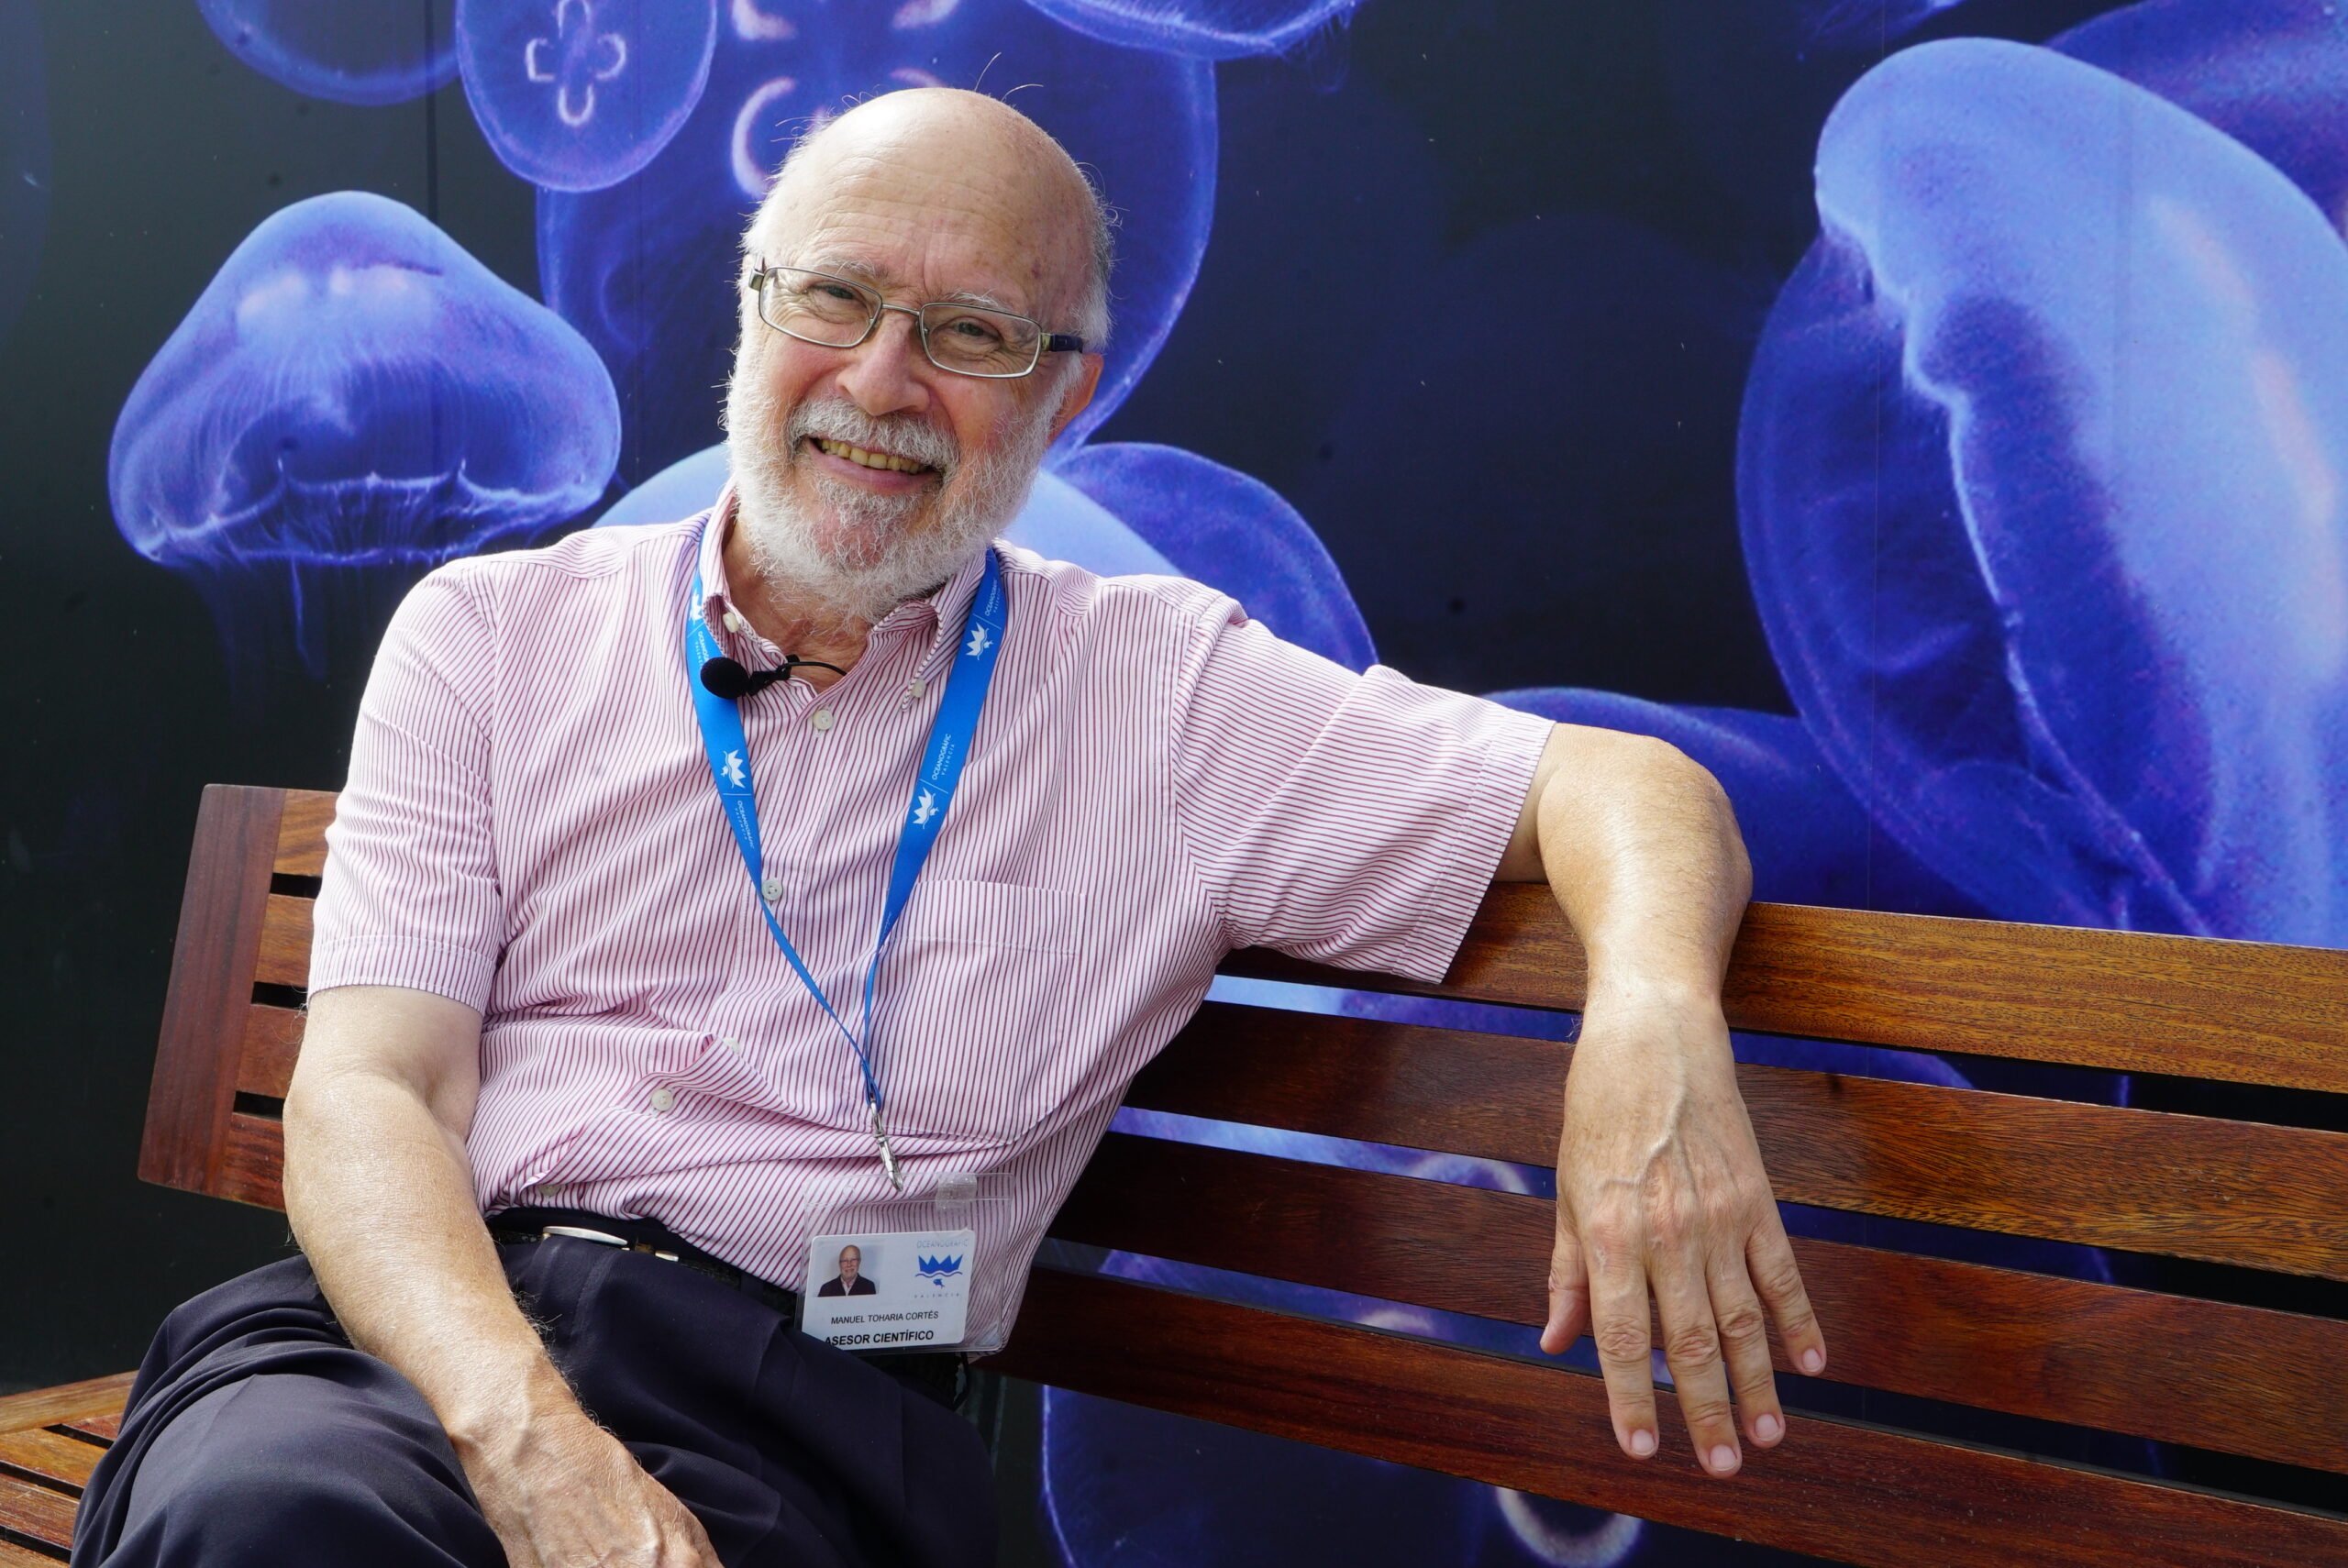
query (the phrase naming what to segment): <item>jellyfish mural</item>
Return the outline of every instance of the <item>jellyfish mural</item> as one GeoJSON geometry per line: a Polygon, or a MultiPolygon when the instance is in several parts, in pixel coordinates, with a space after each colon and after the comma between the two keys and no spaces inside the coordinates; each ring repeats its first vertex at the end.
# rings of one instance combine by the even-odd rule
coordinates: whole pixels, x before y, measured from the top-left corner
{"type": "Polygon", "coordinates": [[[1342,21],[1359,0],[1029,0],[1037,9],[1076,29],[1112,43],[1216,60],[1288,51],[1307,44],[1342,21]]]}
{"type": "Polygon", "coordinates": [[[29,293],[45,237],[50,179],[50,146],[44,61],[39,18],[29,0],[0,0],[0,338],[6,337],[29,293]]]}
{"type": "Polygon", "coordinates": [[[314,96],[362,105],[379,105],[401,102],[443,87],[458,73],[452,27],[453,0],[196,0],[203,15],[217,37],[246,63],[288,88],[314,96]]]}
{"type": "Polygon", "coordinates": [[[1086,447],[1059,462],[1058,472],[1164,555],[1180,573],[1230,591],[1275,633],[1357,670],[1376,659],[1369,633],[1334,561],[1303,516],[1261,481],[1193,453],[1156,444],[1124,443],[1086,447]]]}
{"type": "Polygon", "coordinates": [[[708,80],[716,27],[716,0],[457,0],[454,21],[457,50],[468,99],[494,151],[512,171],[545,189],[580,191],[606,187],[637,171],[668,143],[700,100],[708,80]]]}
{"type": "Polygon", "coordinates": [[[1803,8],[1807,41],[1817,49],[1878,50],[1922,28],[1936,17],[1963,4],[1965,0],[1808,0],[1803,8]]]}
{"type": "MultiPolygon", "coordinates": [[[[191,577],[206,594],[242,675],[273,650],[252,645],[271,580],[290,595],[291,634],[312,674],[321,674],[328,647],[320,590],[382,594],[434,562],[527,536],[580,513],[603,494],[618,444],[616,397],[593,351],[557,316],[498,279],[413,209],[372,193],[340,193],[303,201],[269,217],[237,248],[138,380],[118,418],[109,455],[108,488],[118,529],[139,554],[191,577]]],[[[381,621],[368,616],[354,630],[371,646],[381,621]]]]}
{"type": "Polygon", "coordinates": [[[2107,70],[2177,105],[2245,145],[2301,187],[2338,228],[2348,224],[2348,15],[2331,0],[2267,0],[2254,7],[2218,0],[2149,0],[2103,16],[2049,40],[2050,48],[2107,70]]]}
{"type": "MultiPolygon", "coordinates": [[[[1029,500],[1004,532],[1007,540],[1050,558],[1069,561],[1102,576],[1137,574],[1181,575],[1164,556],[1074,485],[1047,470],[1038,474],[1029,500]]],[[[619,500],[597,520],[597,527],[665,523],[688,517],[713,505],[729,473],[728,450],[722,443],[673,464],[619,500]]]]}
{"type": "Polygon", "coordinates": [[[1784,289],[1748,381],[1739,462],[1740,510],[1754,587],[1780,669],[1828,759],[1876,818],[1933,869],[2002,917],[2328,944],[2348,942],[2348,254],[2325,215],[2270,165],[2208,123],[2117,77],[2041,48],[1956,39],[1899,53],[1856,84],[1826,125],[1816,175],[1823,237],[1784,289]]]}
{"type": "MultiPolygon", "coordinates": [[[[1011,542],[1103,575],[1143,573],[1188,576],[1230,593],[1276,634],[1358,670],[1376,657],[1367,628],[1335,564],[1306,521],[1277,493],[1250,477],[1188,451],[1143,444],[1109,444],[1080,449],[1055,469],[1040,472],[1028,502],[1005,532],[1011,542]]],[[[728,473],[726,449],[721,443],[672,465],[627,494],[598,520],[600,526],[650,523],[683,518],[712,505],[728,473]]]]}
{"type": "Polygon", "coordinates": [[[1118,406],[1164,340],[1194,278],[1213,211],[1215,128],[1213,69],[1202,61],[1109,45],[1073,31],[1015,0],[925,0],[920,4],[820,6],[812,0],[730,0],[720,16],[707,92],[671,140],[640,172],[601,192],[547,192],[539,197],[539,256],[544,298],[596,346],[615,378],[627,422],[622,473],[632,484],[712,442],[737,327],[740,233],[796,133],[863,94],[913,84],[977,85],[1005,93],[1092,171],[1120,215],[1120,263],[1113,295],[1117,323],[1094,403],[1061,436],[1060,450],[1071,450],[1118,406]]]}

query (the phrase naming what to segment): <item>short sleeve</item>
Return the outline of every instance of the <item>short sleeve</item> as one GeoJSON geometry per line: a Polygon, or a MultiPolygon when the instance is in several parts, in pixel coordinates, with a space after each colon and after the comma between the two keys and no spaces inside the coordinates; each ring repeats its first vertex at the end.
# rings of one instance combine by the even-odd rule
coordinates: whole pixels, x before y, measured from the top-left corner
{"type": "Polygon", "coordinates": [[[1449,966],[1511,840],[1552,725],[1481,699],[1418,685],[1384,666],[1357,674],[1275,636],[1228,602],[1202,626],[1179,693],[1174,740],[1177,808],[1186,845],[1224,921],[1230,946],[1265,945],[1310,960],[1437,981],[1449,966]]]}
{"type": "Polygon", "coordinates": [[[491,627],[471,587],[458,572],[445,568],[419,582],[393,618],[361,701],[348,778],[327,836],[328,854],[316,911],[310,987],[313,992],[346,986],[389,985],[425,990],[483,1010],[502,948],[504,923],[490,814],[488,725],[491,627]]]}

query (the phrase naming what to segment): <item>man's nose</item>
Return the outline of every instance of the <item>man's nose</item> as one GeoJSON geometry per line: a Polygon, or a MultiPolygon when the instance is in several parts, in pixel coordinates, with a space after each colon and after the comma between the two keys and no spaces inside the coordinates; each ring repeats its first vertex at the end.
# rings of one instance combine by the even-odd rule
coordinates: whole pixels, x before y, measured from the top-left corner
{"type": "Polygon", "coordinates": [[[866,414],[877,417],[902,412],[922,413],[931,397],[926,379],[931,368],[920,342],[918,315],[910,312],[886,307],[868,340],[848,352],[850,361],[838,377],[839,385],[866,414]]]}

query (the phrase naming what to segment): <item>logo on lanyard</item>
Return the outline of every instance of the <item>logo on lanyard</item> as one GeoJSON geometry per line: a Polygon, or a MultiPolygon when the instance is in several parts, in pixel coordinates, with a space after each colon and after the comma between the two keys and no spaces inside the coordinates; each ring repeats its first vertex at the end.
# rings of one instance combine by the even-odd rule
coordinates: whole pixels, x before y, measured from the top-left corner
{"type": "Polygon", "coordinates": [[[872,1011],[880,966],[892,933],[950,807],[991,684],[1008,615],[999,558],[991,547],[965,622],[966,634],[941,695],[892,864],[871,959],[866,969],[859,1029],[851,1031],[816,981],[763,897],[764,860],[748,748],[737,701],[710,692],[693,673],[722,653],[706,622],[704,584],[696,566],[682,630],[688,679],[718,801],[743,859],[756,904],[777,946],[850,1049],[863,1081],[882,1170],[899,1191],[904,1185],[885,1128],[883,1094],[869,1050],[872,1011]]]}

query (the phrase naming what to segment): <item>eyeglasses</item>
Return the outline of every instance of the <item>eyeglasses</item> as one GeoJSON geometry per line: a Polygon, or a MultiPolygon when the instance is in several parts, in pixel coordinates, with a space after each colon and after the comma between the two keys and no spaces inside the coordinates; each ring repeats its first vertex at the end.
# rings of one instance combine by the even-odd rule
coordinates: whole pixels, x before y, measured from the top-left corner
{"type": "Polygon", "coordinates": [[[760,318],[774,329],[805,342],[841,349],[858,347],[875,331],[883,311],[896,311],[915,316],[925,358],[943,371],[988,379],[1015,379],[1033,372],[1044,353],[1081,353],[1085,340],[1075,335],[1046,332],[1037,321],[1010,312],[962,304],[937,301],[916,307],[886,303],[873,288],[831,274],[788,267],[763,267],[751,273],[747,282],[756,293],[760,318]]]}

